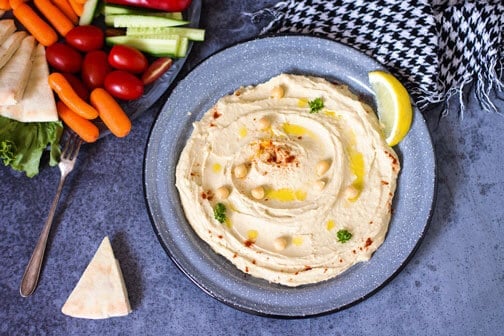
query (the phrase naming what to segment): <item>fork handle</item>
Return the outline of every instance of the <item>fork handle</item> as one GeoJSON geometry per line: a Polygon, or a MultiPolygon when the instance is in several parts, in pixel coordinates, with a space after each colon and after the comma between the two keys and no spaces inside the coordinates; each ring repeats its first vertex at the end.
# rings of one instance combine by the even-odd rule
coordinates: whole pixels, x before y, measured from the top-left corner
{"type": "Polygon", "coordinates": [[[62,175],[59,182],[56,194],[53,201],[46,221],[40,235],[37,243],[26,268],[20,286],[20,293],[22,297],[30,296],[35,290],[37,286],[46,248],[48,238],[52,224],[55,212],[62,190],[66,176],[62,175]]]}

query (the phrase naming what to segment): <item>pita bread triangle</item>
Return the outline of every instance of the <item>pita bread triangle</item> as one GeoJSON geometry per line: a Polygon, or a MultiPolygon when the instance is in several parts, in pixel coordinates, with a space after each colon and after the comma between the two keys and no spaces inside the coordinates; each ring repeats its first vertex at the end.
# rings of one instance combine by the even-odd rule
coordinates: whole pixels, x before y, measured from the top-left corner
{"type": "Polygon", "coordinates": [[[99,247],[74,289],[63,306],[61,311],[66,315],[80,318],[99,319],[128,315],[131,311],[130,305],[121,270],[118,262],[115,257],[108,237],[105,237],[99,247]]]}
{"type": "Polygon", "coordinates": [[[0,105],[0,115],[12,119],[22,122],[44,122],[57,121],[58,117],[56,105],[53,93],[48,82],[49,70],[46,59],[45,49],[43,45],[39,44],[35,47],[34,54],[34,58],[29,79],[24,92],[23,97],[16,105],[0,105]]]}
{"type": "Polygon", "coordinates": [[[3,19],[5,20],[0,20],[0,45],[2,45],[8,37],[16,31],[16,27],[13,19],[3,19]]]}

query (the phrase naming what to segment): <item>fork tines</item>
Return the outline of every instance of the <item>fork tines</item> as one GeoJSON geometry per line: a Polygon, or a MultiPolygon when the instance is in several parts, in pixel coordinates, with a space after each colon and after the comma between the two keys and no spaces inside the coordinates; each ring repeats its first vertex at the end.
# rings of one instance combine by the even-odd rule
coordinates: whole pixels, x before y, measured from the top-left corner
{"type": "Polygon", "coordinates": [[[64,140],[65,144],[62,150],[61,154],[62,158],[67,159],[72,159],[76,156],[79,151],[82,141],[80,137],[75,133],[71,131],[66,131],[64,135],[62,137],[62,141],[64,137],[65,138],[64,140]]]}

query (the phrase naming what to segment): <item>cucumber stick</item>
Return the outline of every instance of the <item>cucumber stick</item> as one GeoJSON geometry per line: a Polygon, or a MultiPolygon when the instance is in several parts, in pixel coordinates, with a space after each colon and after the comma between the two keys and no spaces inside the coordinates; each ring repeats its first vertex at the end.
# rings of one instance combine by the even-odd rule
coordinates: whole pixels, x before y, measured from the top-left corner
{"type": "Polygon", "coordinates": [[[156,37],[154,36],[126,36],[116,36],[106,37],[106,43],[114,45],[115,44],[127,45],[155,56],[164,56],[185,57],[188,49],[188,38],[175,35],[171,36],[156,37]]]}
{"type": "Polygon", "coordinates": [[[97,9],[99,1],[97,0],[88,0],[84,3],[83,10],[83,11],[79,19],[79,25],[87,25],[91,24],[95,16],[97,9]]]}
{"type": "Polygon", "coordinates": [[[128,27],[126,31],[126,35],[131,36],[156,36],[177,35],[182,37],[186,37],[192,41],[204,41],[205,35],[205,30],[197,28],[175,27],[128,27]]]}
{"type": "Polygon", "coordinates": [[[154,11],[117,5],[106,4],[103,8],[103,12],[104,16],[113,15],[139,15],[158,16],[165,17],[178,20],[183,20],[182,12],[172,12],[154,11]]]}
{"type": "Polygon", "coordinates": [[[184,25],[188,23],[188,21],[169,18],[160,16],[138,15],[125,15],[119,14],[117,15],[109,15],[105,16],[105,24],[108,26],[112,26],[117,28],[122,27],[160,27],[179,26],[184,25]]]}

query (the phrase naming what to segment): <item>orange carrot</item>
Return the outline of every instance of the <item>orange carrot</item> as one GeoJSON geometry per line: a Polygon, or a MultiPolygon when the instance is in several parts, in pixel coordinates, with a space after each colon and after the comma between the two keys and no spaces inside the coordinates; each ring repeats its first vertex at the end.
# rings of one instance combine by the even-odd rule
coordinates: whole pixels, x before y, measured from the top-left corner
{"type": "Polygon", "coordinates": [[[68,0],[72,8],[76,14],[76,15],[80,17],[82,15],[83,11],[83,4],[79,4],[76,0],[68,0]]]}
{"type": "Polygon", "coordinates": [[[9,0],[0,0],[0,10],[10,10],[12,7],[9,0]]]}
{"type": "Polygon", "coordinates": [[[99,138],[99,129],[94,123],[89,120],[82,117],[74,112],[67,106],[61,101],[57,101],[57,108],[58,114],[61,120],[71,129],[85,141],[89,143],[94,142],[99,138]]]}
{"type": "Polygon", "coordinates": [[[10,8],[14,9],[18,7],[19,5],[24,3],[28,1],[29,0],[9,0],[9,4],[10,8]]]}
{"type": "Polygon", "coordinates": [[[76,3],[84,5],[85,4],[87,0],[74,0],[76,3]]]}
{"type": "Polygon", "coordinates": [[[62,36],[66,36],[66,35],[74,26],[73,22],[56,6],[49,0],[34,0],[35,5],[42,14],[52,25],[62,36]]]}
{"type": "Polygon", "coordinates": [[[129,118],[117,101],[103,88],[95,88],[90,95],[90,99],[91,103],[98,111],[101,119],[112,133],[113,134],[118,137],[124,137],[131,131],[131,122],[129,118]]]}
{"type": "Polygon", "coordinates": [[[79,97],[65,77],[60,73],[55,72],[50,74],[48,80],[49,84],[52,89],[65,104],[73,111],[82,117],[86,119],[95,119],[98,115],[98,111],[79,97]]]}
{"type": "Polygon", "coordinates": [[[79,20],[79,18],[75,12],[68,1],[69,0],[52,0],[53,3],[75,24],[77,24],[79,20]]]}
{"type": "Polygon", "coordinates": [[[46,22],[28,5],[24,3],[18,3],[17,7],[13,7],[13,14],[19,21],[35,38],[38,42],[45,46],[53,45],[58,39],[58,35],[50,25],[46,22]]]}

